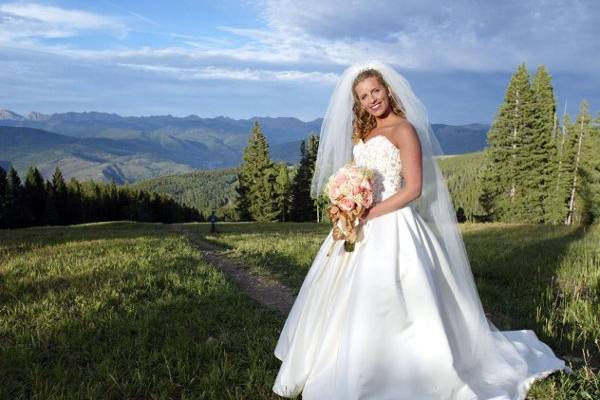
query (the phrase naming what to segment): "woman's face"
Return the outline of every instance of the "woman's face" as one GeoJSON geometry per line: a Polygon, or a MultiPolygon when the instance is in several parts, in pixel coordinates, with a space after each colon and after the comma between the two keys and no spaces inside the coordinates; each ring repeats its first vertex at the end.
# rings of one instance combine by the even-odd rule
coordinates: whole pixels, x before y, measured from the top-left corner
{"type": "Polygon", "coordinates": [[[376,117],[384,116],[389,112],[390,106],[389,98],[385,86],[382,85],[376,77],[368,77],[359,82],[355,87],[355,91],[360,102],[363,108],[367,110],[372,115],[376,117]]]}

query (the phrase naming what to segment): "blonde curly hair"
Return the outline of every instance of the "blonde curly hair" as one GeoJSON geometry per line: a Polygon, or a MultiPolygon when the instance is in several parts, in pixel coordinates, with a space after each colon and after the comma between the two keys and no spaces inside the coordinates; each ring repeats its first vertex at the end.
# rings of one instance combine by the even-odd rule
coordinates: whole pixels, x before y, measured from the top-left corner
{"type": "Polygon", "coordinates": [[[352,85],[352,91],[354,102],[352,109],[354,114],[353,123],[353,129],[352,140],[354,144],[365,137],[376,125],[376,118],[363,108],[361,104],[355,89],[356,87],[361,81],[370,77],[376,77],[379,82],[384,86],[390,99],[391,109],[393,113],[404,118],[405,118],[403,107],[397,97],[383,77],[383,76],[377,69],[369,68],[361,71],[355,78],[352,85]]]}

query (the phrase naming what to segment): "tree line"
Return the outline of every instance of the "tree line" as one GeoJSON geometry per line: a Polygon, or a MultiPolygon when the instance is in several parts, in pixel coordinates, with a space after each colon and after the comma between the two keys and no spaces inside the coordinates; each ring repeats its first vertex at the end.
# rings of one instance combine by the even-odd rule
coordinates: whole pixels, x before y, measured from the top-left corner
{"type": "Polygon", "coordinates": [[[17,228],[41,225],[63,225],[112,220],[128,220],[165,223],[195,221],[201,220],[201,215],[196,209],[180,205],[175,201],[164,195],[117,186],[114,182],[107,184],[90,181],[80,182],[73,177],[66,183],[60,168],[56,168],[50,180],[44,180],[39,170],[35,167],[29,167],[24,183],[12,166],[7,172],[0,167],[0,228],[17,228]]]}
{"type": "Polygon", "coordinates": [[[263,222],[276,221],[310,221],[319,220],[322,216],[324,199],[313,200],[310,196],[310,187],[318,149],[319,139],[317,135],[312,134],[300,143],[301,161],[295,170],[283,162],[275,163],[270,159],[268,143],[260,125],[256,120],[249,138],[238,173],[238,185],[236,189],[237,197],[235,203],[235,208],[238,220],[263,222]]]}
{"type": "Polygon", "coordinates": [[[592,223],[600,218],[600,137],[598,126],[600,118],[592,119],[587,101],[582,101],[575,121],[565,112],[561,118],[558,114],[551,76],[543,65],[539,67],[532,79],[523,63],[512,76],[507,88],[504,99],[488,134],[488,147],[485,151],[485,161],[478,180],[481,191],[479,202],[483,211],[479,219],[486,221],[559,224],[592,223]]]}

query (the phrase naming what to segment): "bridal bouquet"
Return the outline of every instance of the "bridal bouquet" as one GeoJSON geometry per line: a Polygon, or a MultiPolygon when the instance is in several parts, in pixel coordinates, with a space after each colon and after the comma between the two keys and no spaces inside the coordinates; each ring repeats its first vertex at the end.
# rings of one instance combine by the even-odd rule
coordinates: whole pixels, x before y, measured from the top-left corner
{"type": "Polygon", "coordinates": [[[345,239],[344,247],[347,252],[353,251],[357,236],[357,227],[359,223],[359,219],[373,203],[373,172],[366,168],[359,167],[352,163],[348,163],[331,176],[326,186],[326,190],[331,204],[328,206],[327,211],[333,226],[333,236],[335,240],[345,239]]]}

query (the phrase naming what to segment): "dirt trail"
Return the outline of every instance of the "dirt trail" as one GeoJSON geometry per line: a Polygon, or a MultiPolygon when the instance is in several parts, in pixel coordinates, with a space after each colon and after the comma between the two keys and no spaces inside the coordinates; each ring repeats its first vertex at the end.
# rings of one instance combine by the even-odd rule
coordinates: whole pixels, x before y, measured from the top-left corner
{"type": "Polygon", "coordinates": [[[179,225],[172,225],[171,229],[176,232],[185,236],[193,247],[200,252],[205,259],[212,265],[218,268],[231,280],[236,283],[245,294],[267,307],[276,310],[287,316],[292,306],[295,298],[292,290],[277,281],[249,273],[247,269],[222,255],[223,250],[216,246],[201,239],[199,235],[179,225]]]}

